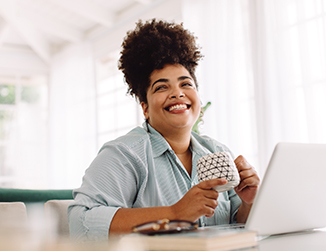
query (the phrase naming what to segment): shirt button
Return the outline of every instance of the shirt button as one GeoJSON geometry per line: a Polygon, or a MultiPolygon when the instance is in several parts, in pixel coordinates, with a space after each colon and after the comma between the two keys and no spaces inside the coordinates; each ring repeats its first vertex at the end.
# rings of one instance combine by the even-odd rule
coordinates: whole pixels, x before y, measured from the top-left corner
{"type": "Polygon", "coordinates": [[[203,221],[202,226],[202,227],[206,227],[204,226],[206,225],[203,221]]]}

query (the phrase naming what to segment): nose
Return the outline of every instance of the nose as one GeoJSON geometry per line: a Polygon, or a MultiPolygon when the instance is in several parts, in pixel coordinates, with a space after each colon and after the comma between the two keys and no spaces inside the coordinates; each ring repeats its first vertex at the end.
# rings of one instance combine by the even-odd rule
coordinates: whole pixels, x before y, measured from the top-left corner
{"type": "Polygon", "coordinates": [[[181,89],[177,88],[173,89],[170,95],[170,97],[171,99],[180,98],[184,97],[185,95],[181,89]]]}

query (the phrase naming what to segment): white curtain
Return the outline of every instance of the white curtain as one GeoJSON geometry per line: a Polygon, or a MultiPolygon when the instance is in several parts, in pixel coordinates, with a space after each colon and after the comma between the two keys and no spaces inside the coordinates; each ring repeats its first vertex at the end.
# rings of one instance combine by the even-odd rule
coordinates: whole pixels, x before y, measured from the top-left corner
{"type": "Polygon", "coordinates": [[[184,25],[194,32],[205,56],[199,67],[197,74],[203,105],[208,101],[212,101],[212,105],[205,114],[201,133],[207,134],[229,146],[237,154],[243,154],[263,174],[276,143],[280,141],[326,143],[326,70],[325,66],[326,2],[322,0],[222,0],[184,0],[184,25]]]}
{"type": "Polygon", "coordinates": [[[77,45],[69,46],[55,56],[52,63],[50,81],[50,119],[49,123],[50,131],[50,144],[49,153],[50,161],[49,188],[74,188],[80,186],[85,170],[97,154],[96,135],[95,74],[95,68],[91,44],[85,42],[77,45]]]}

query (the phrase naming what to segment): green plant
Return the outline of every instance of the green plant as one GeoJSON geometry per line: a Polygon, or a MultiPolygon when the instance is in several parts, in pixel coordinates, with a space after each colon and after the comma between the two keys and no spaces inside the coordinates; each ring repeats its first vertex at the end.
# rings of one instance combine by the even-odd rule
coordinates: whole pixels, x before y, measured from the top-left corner
{"type": "Polygon", "coordinates": [[[192,129],[192,131],[197,132],[195,133],[200,134],[199,127],[199,125],[203,122],[202,117],[203,117],[205,112],[207,109],[211,104],[211,102],[207,102],[205,106],[201,107],[200,115],[199,116],[197,120],[193,126],[192,129]]]}

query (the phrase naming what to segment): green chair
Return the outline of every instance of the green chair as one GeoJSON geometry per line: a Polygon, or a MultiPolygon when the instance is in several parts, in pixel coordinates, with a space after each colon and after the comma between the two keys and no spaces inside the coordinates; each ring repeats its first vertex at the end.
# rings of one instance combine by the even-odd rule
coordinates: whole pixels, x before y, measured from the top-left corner
{"type": "Polygon", "coordinates": [[[13,202],[36,203],[43,203],[49,200],[73,200],[72,189],[54,190],[44,190],[26,189],[4,188],[0,188],[0,202],[13,202]]]}

